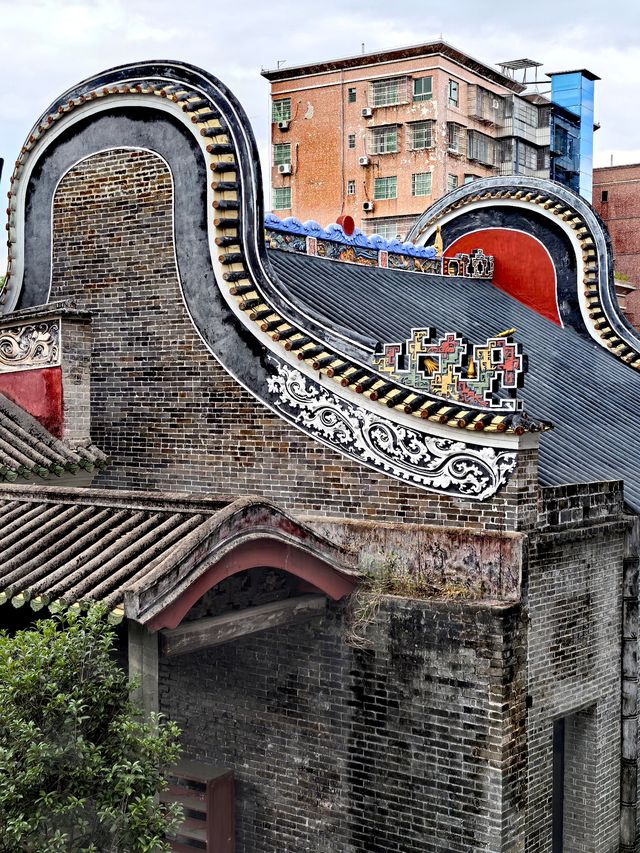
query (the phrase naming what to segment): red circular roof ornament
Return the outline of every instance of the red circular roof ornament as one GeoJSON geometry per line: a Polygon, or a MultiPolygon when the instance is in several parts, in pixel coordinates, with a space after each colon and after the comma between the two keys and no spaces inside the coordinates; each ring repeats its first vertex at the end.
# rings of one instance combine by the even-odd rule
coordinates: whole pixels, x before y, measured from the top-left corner
{"type": "Polygon", "coordinates": [[[355,229],[355,224],[354,220],[351,216],[347,215],[342,215],[337,218],[337,223],[342,227],[343,231],[346,236],[351,236],[355,229]]]}

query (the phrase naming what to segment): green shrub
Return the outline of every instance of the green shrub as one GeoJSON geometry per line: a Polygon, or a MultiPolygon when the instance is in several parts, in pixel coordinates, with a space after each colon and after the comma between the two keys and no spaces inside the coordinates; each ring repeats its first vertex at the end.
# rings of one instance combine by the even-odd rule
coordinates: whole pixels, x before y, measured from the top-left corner
{"type": "Polygon", "coordinates": [[[63,613],[10,636],[0,631],[0,853],[96,853],[148,853],[169,850],[163,839],[179,820],[179,808],[158,803],[156,794],[166,786],[162,771],[179,758],[178,730],[175,724],[155,716],[146,720],[130,700],[130,682],[113,657],[115,637],[104,610],[96,606],[85,614],[63,613]]]}

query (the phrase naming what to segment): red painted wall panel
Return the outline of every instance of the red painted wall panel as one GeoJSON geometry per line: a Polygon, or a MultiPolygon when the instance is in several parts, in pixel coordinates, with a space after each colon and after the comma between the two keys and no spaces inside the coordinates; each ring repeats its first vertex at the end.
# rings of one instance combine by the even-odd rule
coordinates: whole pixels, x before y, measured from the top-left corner
{"type": "Polygon", "coordinates": [[[468,253],[476,248],[482,248],[486,255],[492,255],[495,260],[493,284],[555,323],[561,325],[557,307],[555,270],[551,258],[540,242],[524,232],[500,228],[475,231],[456,240],[444,251],[445,257],[452,257],[459,253],[468,253]]]}
{"type": "Polygon", "coordinates": [[[63,432],[63,408],[62,375],[60,366],[0,374],[0,392],[33,416],[48,430],[56,437],[62,438],[63,432]]]}

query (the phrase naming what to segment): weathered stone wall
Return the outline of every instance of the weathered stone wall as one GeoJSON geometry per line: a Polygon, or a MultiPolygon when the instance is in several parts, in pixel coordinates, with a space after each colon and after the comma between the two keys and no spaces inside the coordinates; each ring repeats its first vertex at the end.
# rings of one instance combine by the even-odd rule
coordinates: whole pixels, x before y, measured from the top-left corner
{"type": "Polygon", "coordinates": [[[491,606],[386,598],[369,628],[371,649],[355,650],[343,641],[343,607],[330,604],[325,616],[305,625],[270,631],[219,647],[161,661],[161,708],[182,726],[187,754],[232,767],[236,772],[238,853],[431,853],[516,850],[523,833],[524,807],[526,656],[518,606],[491,606]]]}
{"type": "Polygon", "coordinates": [[[620,802],[620,684],[622,571],[627,524],[622,519],[622,491],[619,483],[575,485],[541,492],[548,500],[543,513],[547,525],[532,543],[524,586],[529,623],[528,638],[529,668],[527,852],[546,853],[551,850],[553,775],[553,720],[565,717],[565,849],[582,853],[613,853],[618,850],[620,802]]]}
{"type": "Polygon", "coordinates": [[[374,472],[344,458],[283,422],[238,385],[207,351],[186,314],[177,277],[173,246],[171,177],[162,160],[146,151],[102,152],[80,163],[63,178],[54,200],[53,277],[51,299],[72,299],[93,313],[92,438],[114,459],[96,485],[129,488],[174,488],[199,491],[265,495],[290,509],[332,515],[502,529],[526,528],[534,520],[537,485],[537,450],[522,452],[520,466],[508,487],[490,502],[474,503],[433,495],[374,472]]]}

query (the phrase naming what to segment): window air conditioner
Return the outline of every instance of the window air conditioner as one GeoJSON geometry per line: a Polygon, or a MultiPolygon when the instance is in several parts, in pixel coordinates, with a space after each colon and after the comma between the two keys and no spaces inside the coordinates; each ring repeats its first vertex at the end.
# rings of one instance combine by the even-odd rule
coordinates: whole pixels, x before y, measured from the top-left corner
{"type": "Polygon", "coordinates": [[[368,156],[362,156],[358,158],[358,162],[360,166],[368,166],[370,162],[368,156]]]}
{"type": "Polygon", "coordinates": [[[288,131],[290,122],[287,120],[282,120],[284,121],[277,121],[278,129],[283,132],[287,132],[288,131]]]}
{"type": "Polygon", "coordinates": [[[361,109],[361,114],[363,118],[370,118],[373,116],[373,112],[372,108],[368,107],[361,109]]]}
{"type": "Polygon", "coordinates": [[[364,212],[369,212],[373,211],[374,207],[374,202],[370,201],[364,201],[362,205],[362,208],[364,212]]]}
{"type": "Polygon", "coordinates": [[[292,172],[292,167],[291,163],[283,163],[278,165],[278,170],[279,174],[284,175],[290,175],[292,172]]]}

